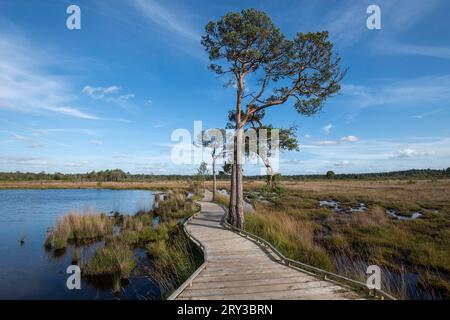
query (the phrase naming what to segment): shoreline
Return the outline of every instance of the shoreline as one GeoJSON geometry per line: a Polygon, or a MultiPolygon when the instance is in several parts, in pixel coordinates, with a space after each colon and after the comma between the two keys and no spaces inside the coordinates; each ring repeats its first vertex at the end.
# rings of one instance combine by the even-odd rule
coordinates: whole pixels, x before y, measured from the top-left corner
{"type": "Polygon", "coordinates": [[[157,190],[180,189],[186,189],[190,187],[187,181],[182,181],[175,183],[172,181],[144,182],[71,182],[49,181],[16,181],[12,182],[0,181],[0,190],[29,189],[100,189],[123,190],[150,190],[154,191],[157,190]]]}

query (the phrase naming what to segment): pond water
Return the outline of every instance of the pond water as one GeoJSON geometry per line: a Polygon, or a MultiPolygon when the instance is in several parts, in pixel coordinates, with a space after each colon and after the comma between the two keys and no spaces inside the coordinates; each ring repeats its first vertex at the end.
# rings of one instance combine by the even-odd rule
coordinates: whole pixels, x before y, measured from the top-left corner
{"type": "MultiPolygon", "coordinates": [[[[66,268],[71,265],[72,255],[75,247],[70,244],[62,255],[56,256],[53,251],[45,251],[44,244],[47,227],[53,227],[57,218],[71,211],[107,213],[115,211],[125,214],[133,214],[142,209],[148,210],[152,208],[153,196],[152,191],[133,190],[81,189],[32,190],[19,189],[15,190],[0,190],[0,299],[113,299],[118,297],[125,299],[147,298],[152,299],[161,297],[158,284],[152,278],[134,277],[129,282],[123,284],[122,292],[117,296],[111,291],[111,279],[92,280],[82,279],[81,290],[67,290],[66,281],[69,276],[66,272],[66,268]],[[25,236],[25,242],[21,246],[20,239],[25,236]]],[[[89,255],[95,247],[104,244],[98,243],[82,250],[82,254],[89,255]]],[[[149,260],[143,250],[135,250],[136,258],[149,260]]],[[[151,261],[147,261],[146,265],[151,269],[151,261]]]]}
{"type": "Polygon", "coordinates": [[[319,206],[322,207],[331,207],[335,212],[340,213],[352,213],[365,212],[367,209],[367,205],[364,203],[359,203],[357,207],[350,207],[344,208],[340,202],[333,200],[323,200],[319,201],[319,206]]]}

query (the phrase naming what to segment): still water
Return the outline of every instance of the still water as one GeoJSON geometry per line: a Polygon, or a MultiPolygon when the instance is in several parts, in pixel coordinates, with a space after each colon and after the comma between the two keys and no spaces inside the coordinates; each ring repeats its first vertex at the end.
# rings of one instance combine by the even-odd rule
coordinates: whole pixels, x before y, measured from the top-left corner
{"type": "MultiPolygon", "coordinates": [[[[68,276],[66,269],[71,263],[74,246],[69,246],[64,254],[56,257],[52,251],[46,251],[43,245],[48,227],[53,227],[58,217],[72,211],[81,212],[103,212],[108,214],[113,211],[117,211],[123,214],[133,214],[142,209],[151,210],[153,199],[152,191],[132,190],[79,189],[37,190],[17,189],[19,190],[0,190],[0,299],[113,299],[118,297],[122,299],[132,299],[143,298],[154,299],[160,297],[159,285],[151,278],[135,277],[125,284],[120,294],[116,295],[112,292],[109,279],[94,282],[82,279],[81,290],[67,290],[66,283],[68,276]],[[21,246],[20,239],[25,236],[25,243],[21,246]]],[[[148,259],[144,251],[136,250],[135,255],[141,259],[148,259]]],[[[83,249],[85,254],[89,254],[93,247],[83,249]]]]}

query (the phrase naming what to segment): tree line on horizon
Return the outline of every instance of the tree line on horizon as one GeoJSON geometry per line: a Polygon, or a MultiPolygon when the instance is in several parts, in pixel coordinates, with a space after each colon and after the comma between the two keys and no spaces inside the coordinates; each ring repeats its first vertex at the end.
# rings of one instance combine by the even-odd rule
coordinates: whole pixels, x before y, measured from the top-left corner
{"type": "MultiPolygon", "coordinates": [[[[118,169],[112,170],[94,171],[86,173],[50,173],[42,172],[38,173],[26,172],[0,172],[0,181],[58,181],[81,182],[151,182],[163,180],[191,180],[195,178],[196,174],[189,175],[169,174],[165,175],[147,174],[134,174],[118,169]]],[[[314,180],[326,179],[341,180],[357,180],[372,179],[376,180],[391,179],[417,179],[450,178],[450,167],[443,169],[413,169],[401,171],[382,172],[374,173],[357,173],[335,174],[330,178],[326,171],[322,174],[286,175],[279,175],[279,179],[283,181],[314,180]]],[[[244,180],[265,180],[267,176],[259,175],[245,175],[244,180]]],[[[220,170],[216,179],[225,180],[230,180],[230,174],[223,170],[220,170]]],[[[209,179],[213,176],[207,173],[206,178],[209,179]]]]}

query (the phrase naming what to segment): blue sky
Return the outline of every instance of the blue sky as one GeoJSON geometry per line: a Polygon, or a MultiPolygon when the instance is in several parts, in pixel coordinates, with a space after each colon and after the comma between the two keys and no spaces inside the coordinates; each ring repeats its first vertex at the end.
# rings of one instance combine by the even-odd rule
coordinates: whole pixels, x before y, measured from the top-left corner
{"type": "MultiPolygon", "coordinates": [[[[327,102],[323,111],[311,118],[298,115],[291,104],[268,111],[268,119],[276,126],[298,125],[301,151],[281,154],[279,171],[285,174],[323,173],[328,170],[339,172],[369,172],[423,168],[442,168],[450,166],[450,38],[450,4],[447,0],[319,1],[153,1],[39,1],[1,0],[0,5],[0,171],[83,172],[117,167],[135,173],[193,173],[197,165],[178,165],[171,162],[172,132],[179,127],[193,131],[194,120],[202,120],[204,128],[224,127],[228,108],[233,106],[235,95],[233,88],[224,88],[224,81],[207,70],[208,59],[199,41],[206,23],[229,12],[251,7],[264,10],[287,37],[292,37],[297,32],[328,30],[344,65],[350,69],[342,84],[342,93],[327,102]],[[81,30],[67,30],[66,25],[66,9],[72,3],[81,7],[81,30]],[[369,30],[366,26],[368,4],[378,4],[381,9],[382,30],[369,30]]],[[[261,172],[258,165],[248,165],[245,170],[250,174],[261,172]]]]}

